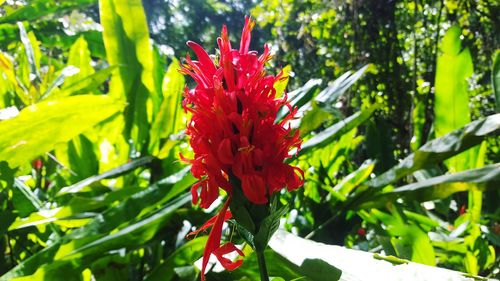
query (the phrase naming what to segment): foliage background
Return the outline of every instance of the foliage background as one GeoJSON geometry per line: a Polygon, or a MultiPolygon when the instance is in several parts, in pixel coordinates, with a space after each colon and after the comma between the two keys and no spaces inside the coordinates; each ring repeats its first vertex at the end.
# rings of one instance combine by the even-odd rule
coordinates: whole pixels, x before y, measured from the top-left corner
{"type": "MultiPolygon", "coordinates": [[[[252,15],[258,22],[253,34],[252,49],[261,51],[264,42],[270,45],[275,57],[267,69],[275,73],[282,67],[291,78],[276,89],[286,88],[293,104],[299,107],[303,117],[295,123],[305,141],[296,161],[306,172],[306,184],[299,192],[283,195],[281,201],[292,209],[282,220],[282,226],[294,234],[316,241],[395,256],[422,263],[496,278],[500,277],[500,167],[500,116],[500,63],[498,58],[500,5],[495,1],[393,1],[273,1],[197,1],[123,0],[0,1],[0,253],[0,281],[30,276],[40,280],[68,279],[91,280],[194,280],[200,271],[192,265],[201,256],[206,238],[184,239],[187,232],[212,216],[191,205],[188,189],[194,181],[178,158],[179,151],[190,154],[182,131],[187,117],[179,106],[184,83],[192,83],[177,72],[179,59],[189,52],[184,42],[194,39],[216,54],[215,43],[222,24],[227,24],[234,43],[238,38],[244,15],[252,15]]],[[[238,272],[211,272],[209,280],[256,279],[255,263],[251,255],[238,272]]],[[[273,273],[284,278],[308,276],[271,251],[268,258],[287,269],[273,273]]],[[[238,236],[230,226],[224,235],[238,242],[238,236]]]]}

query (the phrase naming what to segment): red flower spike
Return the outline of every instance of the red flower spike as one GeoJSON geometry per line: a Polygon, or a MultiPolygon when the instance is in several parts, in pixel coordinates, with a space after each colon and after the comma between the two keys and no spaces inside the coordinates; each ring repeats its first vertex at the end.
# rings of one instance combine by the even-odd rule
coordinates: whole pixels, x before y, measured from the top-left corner
{"type": "Polygon", "coordinates": [[[192,187],[193,204],[198,202],[202,208],[207,208],[219,197],[219,189],[223,189],[229,196],[220,213],[190,235],[194,235],[213,225],[203,257],[202,271],[205,271],[209,257],[213,253],[227,270],[236,269],[243,262],[239,260],[233,262],[223,256],[230,252],[237,252],[240,256],[244,255],[232,244],[226,244],[220,248],[220,242],[223,222],[231,217],[228,210],[233,188],[240,188],[248,201],[254,204],[267,204],[271,195],[285,188],[290,191],[298,188],[304,184],[304,172],[283,162],[293,156],[288,152],[300,149],[301,142],[298,131],[292,130],[289,125],[298,111],[289,104],[286,92],[281,99],[276,99],[275,83],[284,78],[282,72],[275,76],[267,74],[264,65],[272,58],[267,44],[260,56],[256,51],[250,51],[251,32],[256,22],[246,17],[238,49],[232,49],[226,26],[222,27],[221,37],[217,41],[221,56],[214,62],[205,50],[198,44],[190,41],[186,44],[196,53],[197,61],[188,56],[180,71],[194,79],[196,86],[192,89],[185,89],[182,107],[193,115],[186,129],[195,158],[191,160],[180,157],[192,165],[191,173],[200,181],[192,187]],[[281,120],[276,120],[280,107],[286,107],[289,113],[281,120]],[[232,186],[232,182],[239,182],[242,186],[232,186]]]}

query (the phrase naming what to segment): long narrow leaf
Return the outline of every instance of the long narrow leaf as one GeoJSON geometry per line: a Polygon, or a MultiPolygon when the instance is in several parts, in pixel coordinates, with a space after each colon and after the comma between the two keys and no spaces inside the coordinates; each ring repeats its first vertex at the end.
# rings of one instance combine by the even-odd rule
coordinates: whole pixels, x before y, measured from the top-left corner
{"type": "Polygon", "coordinates": [[[360,204],[359,208],[371,208],[385,205],[389,201],[394,201],[399,198],[414,200],[421,202],[446,198],[455,193],[474,189],[476,185],[467,184],[472,183],[477,184],[484,189],[495,188],[500,187],[500,164],[493,164],[482,168],[469,170],[461,172],[434,177],[423,181],[414,183],[397,188],[391,191],[384,192],[374,196],[365,197],[365,199],[357,202],[360,204]]]}
{"type": "Polygon", "coordinates": [[[500,114],[495,114],[484,119],[473,122],[440,138],[430,141],[414,153],[410,155],[403,160],[396,166],[379,176],[370,181],[368,185],[372,187],[383,187],[399,179],[408,174],[423,168],[431,166],[470,148],[482,142],[486,137],[500,131],[500,114]]]}
{"type": "Polygon", "coordinates": [[[318,148],[322,147],[326,145],[336,138],[340,137],[343,134],[348,132],[354,128],[360,125],[368,119],[369,119],[374,112],[378,108],[377,104],[365,110],[356,113],[339,122],[338,122],[324,130],[315,135],[304,143],[301,150],[299,151],[298,156],[303,155],[309,152],[314,148],[318,148]]]}
{"type": "Polygon", "coordinates": [[[133,160],[133,161],[120,166],[104,173],[94,176],[85,179],[81,181],[70,186],[65,187],[60,190],[57,195],[61,195],[71,193],[76,193],[80,191],[87,186],[91,185],[91,184],[99,181],[105,179],[116,177],[124,174],[139,167],[145,166],[151,163],[155,159],[150,156],[146,156],[133,160]]]}
{"type": "Polygon", "coordinates": [[[494,58],[492,68],[492,86],[495,97],[496,107],[496,112],[500,114],[500,51],[497,51],[494,58]]]}

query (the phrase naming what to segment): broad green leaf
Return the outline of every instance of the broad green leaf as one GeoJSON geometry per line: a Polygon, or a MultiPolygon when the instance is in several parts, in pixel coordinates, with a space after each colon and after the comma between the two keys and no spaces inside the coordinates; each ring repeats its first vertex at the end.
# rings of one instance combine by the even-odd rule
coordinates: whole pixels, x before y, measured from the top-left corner
{"type": "Polygon", "coordinates": [[[109,208],[83,227],[74,231],[65,237],[75,239],[93,235],[104,234],[112,230],[124,222],[134,219],[140,215],[152,210],[157,206],[166,202],[185,192],[195,181],[191,175],[186,175],[188,169],[183,170],[160,181],[143,190],[140,191],[123,200],[118,204],[109,208]]]}
{"type": "Polygon", "coordinates": [[[500,50],[496,50],[493,61],[492,70],[492,88],[495,96],[496,106],[496,112],[500,114],[500,50]]]}
{"type": "Polygon", "coordinates": [[[44,93],[40,96],[39,100],[42,100],[46,98],[58,87],[62,85],[67,78],[70,78],[75,75],[79,73],[79,69],[73,66],[68,66],[61,70],[61,71],[58,77],[52,81],[51,85],[48,86],[44,93]]]}
{"type": "Polygon", "coordinates": [[[380,211],[376,209],[371,209],[370,214],[377,220],[374,222],[378,227],[382,222],[383,226],[383,230],[379,231],[385,236],[390,235],[390,243],[398,257],[410,260],[416,262],[434,266],[435,264],[435,256],[433,247],[427,233],[423,231],[420,227],[414,224],[410,224],[406,218],[404,218],[396,208],[391,208],[391,214],[380,211]]]}
{"type": "Polygon", "coordinates": [[[139,220],[118,230],[118,231],[98,239],[91,241],[85,237],[78,239],[72,240],[68,243],[61,246],[55,256],[55,260],[70,260],[84,257],[88,258],[92,256],[96,257],[105,251],[126,247],[132,249],[150,240],[157,232],[168,220],[168,219],[176,210],[190,201],[190,193],[186,194],[175,199],[150,216],[139,220]]]}
{"type": "Polygon", "coordinates": [[[180,67],[179,62],[174,58],[167,70],[163,79],[162,89],[163,99],[159,111],[154,120],[150,133],[150,138],[151,138],[149,151],[154,155],[158,156],[161,140],[169,138],[170,135],[178,133],[184,126],[183,121],[185,114],[181,106],[182,95],[185,84],[185,80],[183,75],[178,70],[180,67]]]}
{"type": "Polygon", "coordinates": [[[82,78],[70,84],[68,83],[63,84],[63,85],[58,96],[62,96],[77,95],[86,94],[94,91],[98,88],[108,79],[115,67],[108,67],[110,68],[105,68],[98,71],[88,76],[82,78]]]}
{"type": "Polygon", "coordinates": [[[132,255],[123,255],[119,253],[114,253],[116,254],[109,255],[99,259],[92,263],[90,270],[91,276],[86,280],[81,280],[84,281],[100,280],[111,281],[119,281],[126,280],[130,279],[130,264],[135,262],[132,255]]]}
{"type": "Polygon", "coordinates": [[[276,209],[277,199],[275,196],[275,200],[272,205],[270,213],[260,224],[258,231],[254,237],[254,243],[256,251],[264,251],[268,243],[272,236],[276,231],[279,227],[281,217],[288,211],[288,207],[283,205],[280,209],[276,209]]]}
{"type": "Polygon", "coordinates": [[[67,152],[69,167],[77,175],[72,175],[71,178],[72,182],[86,178],[99,173],[99,164],[98,159],[96,153],[96,148],[94,144],[85,135],[80,135],[69,142],[67,146],[67,152]]]}
{"type": "Polygon", "coordinates": [[[79,72],[72,76],[66,79],[65,84],[70,85],[92,75],[95,71],[91,64],[92,61],[90,51],[88,48],[88,44],[84,37],[81,35],[71,47],[69,52],[68,57],[67,65],[75,67],[79,69],[79,72]]]}
{"type": "MultiPolygon", "coordinates": [[[[81,264],[82,260],[90,262],[97,258],[102,257],[103,252],[125,248],[134,249],[152,239],[175,211],[190,200],[188,193],[186,195],[178,198],[167,204],[162,208],[154,213],[150,216],[137,221],[107,236],[101,236],[85,237],[80,239],[72,240],[65,244],[61,245],[54,249],[50,247],[47,249],[52,249],[52,253],[56,251],[55,255],[49,259],[44,261],[44,265],[38,268],[31,277],[34,278],[45,278],[45,276],[57,275],[60,271],[60,266],[64,267],[81,264]],[[47,262],[53,259],[53,262],[47,262]]],[[[8,277],[28,275],[22,269],[10,272],[0,278],[1,281],[11,279],[2,279],[8,277]]]]}
{"type": "MultiPolygon", "coordinates": [[[[264,253],[268,272],[272,280],[281,280],[276,278],[282,278],[285,280],[298,280],[309,281],[312,279],[307,279],[298,265],[282,256],[269,248],[264,253]]],[[[247,254],[242,265],[237,269],[231,272],[225,271],[218,273],[211,272],[207,274],[207,280],[260,280],[258,264],[255,252],[250,253],[252,254],[247,254]]]]}
{"type": "Polygon", "coordinates": [[[43,249],[14,267],[6,273],[0,277],[0,281],[10,281],[15,278],[29,275],[33,274],[43,265],[52,262],[55,254],[61,245],[60,241],[59,241],[43,249]]]}
{"type": "Polygon", "coordinates": [[[80,271],[77,264],[73,264],[65,262],[60,262],[56,261],[56,262],[49,263],[37,269],[33,275],[18,277],[9,281],[30,281],[37,280],[60,281],[80,281],[82,280],[80,271]]]}
{"type": "Polygon", "coordinates": [[[24,5],[17,9],[13,10],[0,18],[0,23],[14,23],[20,21],[27,21],[31,22],[36,20],[42,17],[55,13],[60,13],[70,11],[76,8],[84,8],[87,6],[96,2],[96,0],[67,0],[63,1],[51,0],[33,0],[24,5]]]}
{"type": "Polygon", "coordinates": [[[331,119],[334,116],[329,112],[325,111],[325,110],[318,106],[317,102],[313,101],[308,105],[309,109],[305,112],[303,117],[301,118],[300,123],[299,131],[302,136],[304,136],[308,134],[312,131],[316,129],[327,120],[331,119]]]}
{"type": "Polygon", "coordinates": [[[374,112],[378,107],[378,105],[374,105],[369,108],[365,110],[356,113],[348,117],[344,120],[338,122],[329,127],[313,136],[305,142],[303,144],[301,149],[298,153],[299,156],[306,154],[313,149],[322,147],[328,145],[332,141],[337,138],[350,131],[354,128],[360,125],[364,122],[371,117],[374,112]]]}
{"type": "MultiPolygon", "coordinates": [[[[466,79],[472,75],[473,71],[472,57],[468,48],[461,50],[461,39],[460,41],[461,29],[457,26],[450,27],[444,37],[440,48],[442,53],[437,60],[436,76],[435,81],[434,127],[437,137],[440,137],[467,124],[471,121],[469,106],[469,102],[468,83],[466,79]]],[[[446,161],[448,168],[452,171],[460,171],[465,169],[472,168],[471,163],[472,159],[472,150],[446,161]]]]}
{"type": "Polygon", "coordinates": [[[202,237],[198,237],[188,242],[177,249],[164,261],[148,275],[145,279],[145,281],[166,281],[175,280],[176,274],[174,269],[177,267],[184,266],[193,265],[202,255],[205,248],[208,237],[203,235],[202,237]]]}
{"type": "Polygon", "coordinates": [[[358,200],[359,208],[370,208],[384,205],[389,201],[394,201],[399,198],[403,198],[409,200],[413,200],[421,202],[446,198],[455,193],[475,189],[476,185],[482,189],[497,188],[500,186],[500,164],[493,164],[481,168],[435,177],[422,181],[396,188],[390,191],[383,192],[375,195],[366,196],[360,202],[358,200]],[[474,185],[469,184],[474,183],[474,185]]]}
{"type": "Polygon", "coordinates": [[[36,196],[30,188],[24,184],[21,180],[15,178],[12,192],[13,190],[13,202],[14,206],[18,212],[20,217],[25,217],[31,213],[40,209],[42,205],[42,203],[36,196]]]}
{"type": "Polygon", "coordinates": [[[153,54],[145,13],[140,0],[100,0],[99,4],[104,43],[107,51],[107,59],[110,65],[119,67],[113,74],[110,84],[110,95],[127,101],[127,106],[125,110],[125,124],[124,135],[126,139],[132,141],[132,150],[142,151],[148,137],[152,113],[152,99],[160,99],[159,90],[155,88],[153,54]]]}
{"type": "MultiPolygon", "coordinates": [[[[328,245],[301,238],[297,236],[279,229],[271,241],[270,246],[276,253],[296,265],[300,265],[306,263],[316,260],[322,260],[324,265],[330,266],[329,273],[315,278],[311,276],[313,280],[386,280],[389,275],[391,280],[403,281],[432,280],[450,280],[465,281],[470,279],[466,277],[460,272],[409,262],[399,266],[388,259],[381,259],[379,254],[376,258],[373,253],[350,249],[334,245],[328,245]]],[[[283,263],[283,268],[287,265],[283,263]]],[[[293,278],[284,278],[290,280],[293,278]]]]}
{"type": "Polygon", "coordinates": [[[415,225],[405,225],[400,227],[401,232],[397,233],[398,238],[393,240],[397,252],[399,256],[410,259],[411,261],[428,265],[435,266],[435,253],[428,235],[415,225]]]}
{"type": "Polygon", "coordinates": [[[79,96],[69,97],[43,102],[24,108],[19,115],[14,118],[0,122],[0,161],[6,160],[11,167],[16,167],[31,160],[40,155],[53,149],[56,144],[68,141],[100,122],[110,117],[114,114],[122,110],[123,104],[108,96],[98,96],[83,95],[79,96]]]}
{"type": "Polygon", "coordinates": [[[437,164],[446,159],[470,148],[482,142],[486,137],[495,133],[500,129],[500,114],[494,114],[483,119],[472,122],[463,127],[448,134],[440,138],[430,141],[412,154],[403,159],[400,163],[381,175],[370,181],[368,185],[372,187],[383,187],[415,171],[437,164]]]}
{"type": "Polygon", "coordinates": [[[333,189],[327,187],[327,191],[328,191],[336,198],[342,201],[346,201],[347,197],[351,192],[368,178],[372,172],[375,164],[372,160],[367,160],[355,171],[343,178],[333,189]]]}
{"type": "MultiPolygon", "coordinates": [[[[115,217],[102,216],[99,220],[99,226],[103,232],[97,231],[88,231],[93,227],[83,226],[84,231],[80,231],[81,235],[67,235],[57,242],[34,255],[11,270],[1,277],[0,281],[9,281],[16,277],[31,275],[56,274],[59,266],[68,264],[82,264],[82,261],[88,263],[103,256],[105,251],[123,248],[129,248],[134,249],[150,240],[157,232],[168,220],[171,215],[180,207],[190,201],[190,197],[189,193],[178,197],[166,204],[161,208],[148,216],[137,220],[123,227],[109,235],[107,233],[123,223],[136,218],[139,211],[143,209],[145,205],[156,203],[151,201],[151,192],[138,192],[136,202],[140,205],[126,204],[129,210],[121,208],[121,213],[116,213],[115,217]],[[57,266],[51,266],[57,262],[57,266]]],[[[179,194],[181,190],[171,185],[163,185],[177,191],[157,200],[156,204],[161,204],[179,194]]],[[[179,175],[174,175],[164,180],[167,181],[179,181],[179,175]]],[[[154,194],[158,197],[159,192],[154,194]]],[[[160,190],[165,194],[165,190],[160,190]]]]}

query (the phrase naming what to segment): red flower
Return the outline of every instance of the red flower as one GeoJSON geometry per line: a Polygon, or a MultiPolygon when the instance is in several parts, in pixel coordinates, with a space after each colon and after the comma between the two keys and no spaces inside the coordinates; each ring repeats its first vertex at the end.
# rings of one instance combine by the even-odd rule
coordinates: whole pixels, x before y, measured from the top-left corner
{"type": "MultiPolygon", "coordinates": [[[[192,114],[192,118],[187,127],[186,133],[190,138],[190,143],[194,153],[194,159],[188,161],[192,164],[191,173],[200,180],[191,189],[194,205],[201,199],[200,206],[207,209],[219,195],[220,187],[231,197],[233,187],[230,182],[231,179],[239,181],[245,197],[253,204],[266,204],[272,194],[286,187],[290,191],[303,185],[303,171],[296,167],[285,164],[284,160],[291,157],[289,153],[293,148],[300,149],[299,132],[291,129],[288,123],[295,115],[297,109],[292,109],[286,98],[276,99],[276,91],[272,85],[282,77],[280,72],[277,76],[267,75],[263,65],[271,58],[268,47],[264,45],[264,53],[260,56],[254,51],[249,51],[251,37],[250,33],[255,22],[246,17],[239,50],[232,48],[228,37],[226,25],[222,27],[221,37],[217,40],[221,55],[215,63],[201,46],[191,40],[187,43],[197,56],[197,61],[192,60],[189,55],[181,69],[182,73],[190,75],[197,84],[195,88],[185,90],[183,104],[184,109],[192,114]],[[283,106],[288,107],[290,113],[282,120],[276,120],[278,111],[283,106]]],[[[236,250],[241,256],[243,254],[231,244],[219,247],[223,222],[227,217],[226,213],[230,198],[214,221],[203,259],[203,273],[209,256],[213,253],[226,269],[232,270],[242,263],[230,263],[222,255],[236,250]]]]}

